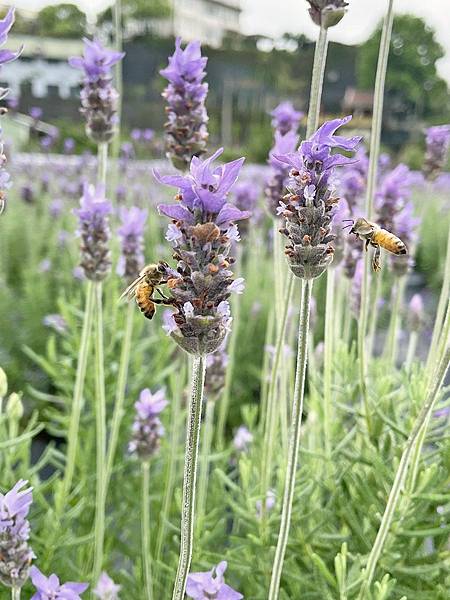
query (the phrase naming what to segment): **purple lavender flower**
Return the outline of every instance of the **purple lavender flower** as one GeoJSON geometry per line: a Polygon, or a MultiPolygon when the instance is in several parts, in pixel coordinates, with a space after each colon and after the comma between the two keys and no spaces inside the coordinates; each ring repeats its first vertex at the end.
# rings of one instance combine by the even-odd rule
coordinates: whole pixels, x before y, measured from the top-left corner
{"type": "Polygon", "coordinates": [[[143,247],[143,240],[144,230],[148,212],[146,209],[141,209],[137,207],[128,208],[123,207],[119,210],[119,214],[122,224],[117,231],[121,244],[122,253],[120,257],[117,269],[117,273],[129,282],[133,281],[138,275],[144,264],[143,247]]]}
{"type": "Polygon", "coordinates": [[[136,142],[139,142],[142,138],[142,132],[140,129],[136,128],[133,128],[131,132],[131,139],[136,142]]]}
{"type": "Polygon", "coordinates": [[[272,123],[272,127],[282,135],[284,135],[290,131],[296,133],[301,120],[305,114],[300,111],[296,111],[292,103],[288,101],[280,103],[270,114],[273,118],[272,123]]]}
{"type": "Polygon", "coordinates": [[[423,328],[425,321],[425,316],[424,305],[422,297],[420,294],[414,294],[411,299],[408,305],[408,310],[407,314],[409,327],[411,331],[419,331],[423,328]]]}
{"type": "Polygon", "coordinates": [[[83,195],[80,201],[80,208],[73,211],[79,218],[79,229],[78,233],[81,238],[81,258],[80,265],[83,269],[85,276],[92,281],[101,281],[109,274],[111,265],[110,251],[108,245],[110,234],[108,220],[108,216],[112,209],[110,202],[104,197],[104,187],[100,185],[95,188],[86,184],[85,183],[83,195]]]}
{"type": "MultiPolygon", "coordinates": [[[[415,245],[417,240],[418,234],[417,230],[420,220],[414,216],[414,208],[412,202],[408,201],[400,212],[394,216],[393,225],[393,232],[406,244],[407,248],[412,249],[415,245]]],[[[391,266],[392,270],[398,277],[406,274],[410,268],[414,266],[414,262],[410,252],[409,254],[398,256],[391,256],[391,266]]]]}
{"type": "Polygon", "coordinates": [[[242,425],[237,429],[233,439],[233,445],[235,449],[239,452],[247,452],[249,446],[253,440],[253,436],[246,426],[242,425]]]}
{"type": "Polygon", "coordinates": [[[164,390],[159,390],[154,394],[147,388],[140,392],[139,400],[135,404],[137,414],[132,429],[132,438],[129,444],[128,449],[130,453],[135,454],[142,460],[147,460],[153,456],[159,449],[161,437],[164,435],[164,429],[158,416],[168,403],[166,399],[164,390]]]}
{"type": "Polygon", "coordinates": [[[33,584],[37,592],[32,596],[31,600],[81,600],[80,595],[88,588],[88,584],[84,583],[68,582],[61,585],[58,577],[54,574],[53,574],[46,578],[36,566],[30,568],[30,576],[33,584]]]}
{"type": "MultiPolygon", "coordinates": [[[[10,8],[4,18],[0,20],[0,46],[6,43],[9,33],[14,23],[15,19],[15,8],[10,8]]],[[[23,49],[23,45],[19,50],[15,52],[5,49],[0,50],[0,67],[4,64],[11,62],[17,59],[20,55],[23,49]]]]}
{"type": "MultiPolygon", "coordinates": [[[[257,185],[255,185],[254,181],[243,181],[235,185],[233,189],[233,199],[236,207],[241,210],[250,212],[252,217],[251,221],[255,223],[255,210],[260,192],[260,190],[257,185]]],[[[240,233],[246,236],[249,226],[250,220],[248,221],[244,220],[240,225],[240,233]]]]}
{"type": "Polygon", "coordinates": [[[345,14],[348,3],[343,0],[307,0],[310,5],[309,12],[312,19],[315,24],[326,29],[339,23],[345,14]]]}
{"type": "Polygon", "coordinates": [[[206,371],[204,388],[207,399],[212,397],[217,398],[225,385],[226,371],[228,363],[228,355],[225,349],[225,341],[220,348],[213,353],[208,355],[206,359],[206,371]]]}
{"type": "Polygon", "coordinates": [[[106,572],[102,572],[97,583],[96,587],[93,591],[94,596],[95,596],[101,600],[119,600],[119,593],[121,589],[121,586],[114,583],[114,581],[110,578],[106,572]]]}
{"type": "Polygon", "coordinates": [[[64,153],[69,154],[73,153],[73,152],[75,148],[75,142],[73,138],[69,137],[64,140],[64,144],[63,145],[64,149],[64,153]]]}
{"type": "Polygon", "coordinates": [[[63,316],[59,314],[47,314],[43,319],[43,325],[55,331],[60,334],[63,334],[67,332],[67,323],[63,316]]]}
{"type": "Polygon", "coordinates": [[[198,355],[205,355],[215,351],[222,344],[231,322],[229,305],[227,300],[233,291],[240,292],[242,287],[233,282],[230,266],[235,260],[229,256],[231,236],[236,240],[236,227],[232,222],[248,218],[250,214],[227,202],[227,195],[236,181],[244,159],[239,159],[213,169],[212,163],[222,152],[222,148],[205,161],[193,156],[188,176],[161,176],[155,171],[156,178],[163,184],[179,187],[178,204],[158,205],[159,212],[173,219],[166,236],[175,250],[174,256],[178,262],[177,271],[168,273],[173,302],[178,311],[172,318],[178,327],[169,333],[185,351],[198,355]]]}
{"type": "Polygon", "coordinates": [[[29,115],[33,120],[38,121],[42,116],[43,112],[41,108],[39,107],[31,107],[29,113],[29,115]]]}
{"type": "MultiPolygon", "coordinates": [[[[266,494],[265,504],[264,508],[266,513],[271,511],[275,507],[276,503],[276,495],[273,490],[269,489],[266,494]]],[[[256,511],[258,519],[262,519],[263,509],[262,500],[257,500],[255,504],[256,506],[256,511]]]]}
{"type": "Polygon", "coordinates": [[[210,571],[206,572],[198,572],[189,574],[187,579],[186,592],[187,596],[194,600],[239,600],[243,598],[243,595],[233,589],[225,583],[223,575],[227,568],[227,561],[222,561],[210,571]]]}
{"type": "Polygon", "coordinates": [[[117,122],[117,108],[118,94],[111,82],[111,67],[124,57],[125,53],[112,51],[105,48],[97,41],[84,38],[84,57],[73,57],[69,59],[69,64],[73,67],[84,71],[84,81],[80,96],[82,106],[81,111],[84,115],[86,120],[86,129],[88,136],[97,143],[109,142],[114,135],[117,122]]]}
{"type": "Polygon", "coordinates": [[[276,156],[289,154],[295,151],[298,144],[299,136],[292,130],[282,135],[278,129],[275,133],[275,143],[269,154],[268,162],[271,168],[271,173],[266,183],[264,192],[268,203],[268,208],[271,214],[275,216],[279,207],[279,204],[283,197],[289,172],[289,166],[276,158],[276,156]]]}
{"type": "Polygon", "coordinates": [[[170,57],[168,66],[159,73],[170,82],[163,93],[163,97],[167,100],[168,105],[166,109],[168,119],[165,125],[167,154],[175,168],[183,171],[187,169],[193,156],[199,156],[206,151],[206,143],[208,138],[207,125],[208,118],[205,106],[205,100],[209,86],[202,81],[206,74],[205,69],[207,58],[201,56],[201,47],[199,41],[191,41],[182,51],[181,46],[181,38],[176,38],[176,46],[174,54],[170,57]]]}
{"type": "Polygon", "coordinates": [[[446,162],[450,145],[450,124],[432,127],[431,127],[426,130],[426,153],[423,168],[423,172],[426,178],[431,180],[436,178],[442,169],[446,162]]]}
{"type": "Polygon", "coordinates": [[[357,137],[350,138],[334,135],[336,130],[349,121],[352,117],[340,118],[323,124],[309,140],[303,142],[297,152],[283,155],[275,155],[276,159],[290,166],[289,194],[280,203],[280,212],[286,220],[285,228],[280,231],[287,236],[289,243],[285,251],[290,267],[295,276],[307,279],[318,278],[332,262],[334,250],[330,243],[334,240],[335,236],[331,234],[331,223],[338,200],[335,196],[330,180],[336,167],[352,164],[353,160],[337,152],[332,154],[331,149],[338,148],[349,152],[355,149],[361,138],[357,137]]]}
{"type": "Polygon", "coordinates": [[[32,501],[32,488],[26,488],[28,481],[20,480],[5,494],[0,494],[0,580],[5,586],[21,588],[28,578],[29,568],[34,555],[28,543],[30,532],[30,526],[27,517],[32,501]]]}

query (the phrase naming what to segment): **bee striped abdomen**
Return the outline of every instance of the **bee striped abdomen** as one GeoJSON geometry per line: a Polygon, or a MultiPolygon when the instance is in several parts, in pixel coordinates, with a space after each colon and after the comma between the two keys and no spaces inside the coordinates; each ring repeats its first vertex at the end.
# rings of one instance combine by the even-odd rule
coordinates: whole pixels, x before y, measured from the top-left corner
{"type": "Polygon", "coordinates": [[[143,280],[136,288],[135,296],[136,302],[140,310],[144,315],[147,319],[152,319],[155,313],[155,304],[152,299],[154,288],[147,282],[143,280]]]}
{"type": "Polygon", "coordinates": [[[399,238],[390,232],[384,229],[380,229],[373,237],[373,242],[377,244],[386,250],[396,255],[403,255],[407,254],[407,249],[403,241],[399,238]]]}

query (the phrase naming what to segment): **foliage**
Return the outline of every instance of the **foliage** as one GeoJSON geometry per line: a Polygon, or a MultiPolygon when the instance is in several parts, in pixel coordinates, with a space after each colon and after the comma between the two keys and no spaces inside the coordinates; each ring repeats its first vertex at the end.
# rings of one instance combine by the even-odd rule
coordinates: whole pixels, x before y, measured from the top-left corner
{"type": "Polygon", "coordinates": [[[43,37],[72,38],[78,39],[81,32],[85,31],[87,22],[85,14],[74,5],[69,3],[65,4],[64,3],[56,6],[48,6],[39,11],[38,15],[30,21],[22,16],[18,13],[14,30],[15,32],[43,37]]]}

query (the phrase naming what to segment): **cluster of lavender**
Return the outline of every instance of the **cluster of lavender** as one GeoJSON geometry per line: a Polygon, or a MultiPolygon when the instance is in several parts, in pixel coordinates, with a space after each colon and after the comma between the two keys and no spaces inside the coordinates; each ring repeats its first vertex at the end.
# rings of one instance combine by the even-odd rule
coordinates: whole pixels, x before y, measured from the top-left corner
{"type": "Polygon", "coordinates": [[[175,168],[183,171],[187,170],[193,156],[199,156],[205,152],[208,137],[207,124],[208,119],[205,104],[205,100],[209,86],[202,82],[206,74],[205,69],[207,58],[201,56],[200,41],[191,41],[182,51],[181,46],[181,39],[177,37],[175,53],[169,58],[169,65],[159,73],[170,82],[162,94],[167,101],[168,105],[166,109],[168,119],[165,125],[167,154],[175,168]]]}
{"type": "Polygon", "coordinates": [[[27,481],[19,480],[12,489],[5,494],[0,494],[0,581],[8,587],[20,589],[28,578],[31,561],[35,556],[29,544],[30,526],[27,517],[32,501],[32,488],[26,488],[27,481]]]}
{"type": "Polygon", "coordinates": [[[143,237],[148,211],[137,207],[133,207],[129,208],[121,207],[119,214],[122,223],[117,232],[121,242],[121,254],[116,272],[130,283],[137,277],[144,264],[143,246],[144,242],[143,237]]]}
{"type": "Polygon", "coordinates": [[[114,135],[118,119],[117,112],[118,93],[112,85],[111,67],[124,57],[124,53],[107,50],[97,41],[84,38],[84,57],[73,57],[69,59],[69,64],[73,67],[84,71],[84,80],[80,96],[82,106],[81,111],[86,120],[86,133],[94,142],[99,143],[109,142],[114,135]]]}
{"type": "MultiPolygon", "coordinates": [[[[392,170],[386,173],[379,185],[375,197],[375,204],[377,223],[382,227],[398,235],[410,250],[416,240],[418,220],[413,214],[413,207],[410,200],[411,188],[415,179],[414,175],[405,164],[400,164],[392,170]]],[[[411,253],[397,257],[392,257],[391,264],[394,273],[399,276],[406,274],[412,262],[411,253]]]]}
{"type": "Polygon", "coordinates": [[[311,18],[315,24],[326,29],[339,23],[345,14],[348,3],[343,0],[307,0],[310,6],[309,11],[311,18]]]}
{"type": "MultiPolygon", "coordinates": [[[[2,131],[0,127],[0,214],[2,213],[6,205],[6,190],[10,188],[11,185],[9,173],[5,170],[6,158],[4,151],[4,144],[1,138],[2,131]]],[[[4,18],[0,20],[0,46],[6,42],[9,33],[15,20],[15,12],[13,8],[10,8],[4,18]]],[[[3,48],[0,52],[0,67],[4,64],[11,62],[18,58],[22,51],[21,47],[18,52],[14,52],[3,48]]],[[[9,91],[8,89],[0,88],[0,100],[5,98],[9,91]]],[[[0,116],[6,112],[5,109],[1,109],[0,116]]]]}
{"type": "Polygon", "coordinates": [[[264,192],[266,197],[269,211],[274,217],[277,213],[277,209],[284,193],[287,178],[289,171],[289,167],[285,164],[277,159],[277,155],[284,155],[292,152],[296,149],[299,139],[297,132],[298,126],[304,114],[295,110],[291,102],[283,102],[274,109],[271,114],[273,118],[272,125],[274,128],[274,145],[269,154],[268,162],[271,168],[271,173],[266,183],[264,192]]]}
{"type": "Polygon", "coordinates": [[[239,600],[243,598],[243,595],[236,591],[225,583],[223,575],[227,568],[227,561],[222,561],[210,571],[206,572],[197,572],[189,574],[187,579],[186,592],[187,596],[194,600],[239,600]]]}
{"type": "Polygon", "coordinates": [[[80,264],[86,278],[98,282],[106,278],[110,271],[111,261],[109,246],[110,231],[109,227],[108,216],[112,211],[112,204],[104,197],[104,186],[100,185],[94,187],[86,184],[80,202],[80,208],[73,211],[79,219],[79,227],[78,234],[81,239],[81,257],[80,264]]]}
{"type": "Polygon", "coordinates": [[[336,210],[338,199],[334,194],[330,179],[336,167],[351,164],[353,160],[339,153],[332,154],[332,149],[337,148],[347,151],[353,151],[360,141],[360,137],[347,138],[333,134],[337,129],[349,121],[351,117],[341,118],[323,124],[309,140],[303,142],[297,152],[275,157],[280,161],[288,165],[290,169],[289,192],[280,203],[278,211],[285,219],[285,227],[280,230],[290,240],[285,250],[289,265],[295,276],[305,279],[313,279],[319,277],[333,260],[334,249],[331,244],[335,237],[331,232],[331,222],[336,210]]]}
{"type": "Polygon", "coordinates": [[[426,178],[430,180],[435,179],[442,169],[447,159],[450,145],[450,125],[442,125],[428,128],[426,131],[426,152],[423,167],[423,173],[426,178]]]}
{"type": "Polygon", "coordinates": [[[172,219],[165,237],[174,247],[174,257],[178,262],[176,271],[171,270],[167,274],[174,304],[178,310],[166,324],[166,330],[183,349],[195,355],[206,355],[218,349],[224,340],[231,323],[230,308],[227,300],[233,291],[239,293],[243,290],[243,279],[233,280],[230,267],[235,260],[229,256],[231,241],[239,238],[235,221],[248,218],[250,214],[227,202],[228,193],[238,178],[244,159],[239,159],[214,168],[213,161],[222,153],[221,149],[204,161],[196,157],[192,158],[189,175],[183,176],[162,176],[155,171],[156,179],[164,184],[179,188],[176,204],[161,204],[158,208],[160,213],[172,219]]]}
{"type": "Polygon", "coordinates": [[[161,437],[164,435],[164,428],[158,416],[168,403],[163,390],[159,390],[154,394],[147,388],[140,392],[139,400],[135,403],[136,413],[136,418],[132,427],[132,438],[129,444],[128,449],[131,454],[135,454],[139,459],[145,461],[150,459],[159,449],[161,437]]]}

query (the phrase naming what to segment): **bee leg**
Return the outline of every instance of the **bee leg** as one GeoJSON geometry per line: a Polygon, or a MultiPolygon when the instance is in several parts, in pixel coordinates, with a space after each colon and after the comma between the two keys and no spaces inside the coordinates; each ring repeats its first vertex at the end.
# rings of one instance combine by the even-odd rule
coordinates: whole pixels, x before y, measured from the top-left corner
{"type": "Polygon", "coordinates": [[[368,249],[370,243],[370,240],[368,239],[366,239],[365,244],[365,250],[367,253],[368,249]]]}
{"type": "Polygon", "coordinates": [[[372,243],[372,245],[375,249],[372,260],[372,267],[374,272],[379,272],[381,269],[381,263],[380,259],[381,257],[381,253],[380,246],[372,243]]]}
{"type": "Polygon", "coordinates": [[[158,292],[162,299],[167,300],[169,300],[169,298],[162,293],[159,289],[158,287],[156,290],[158,292]]]}

